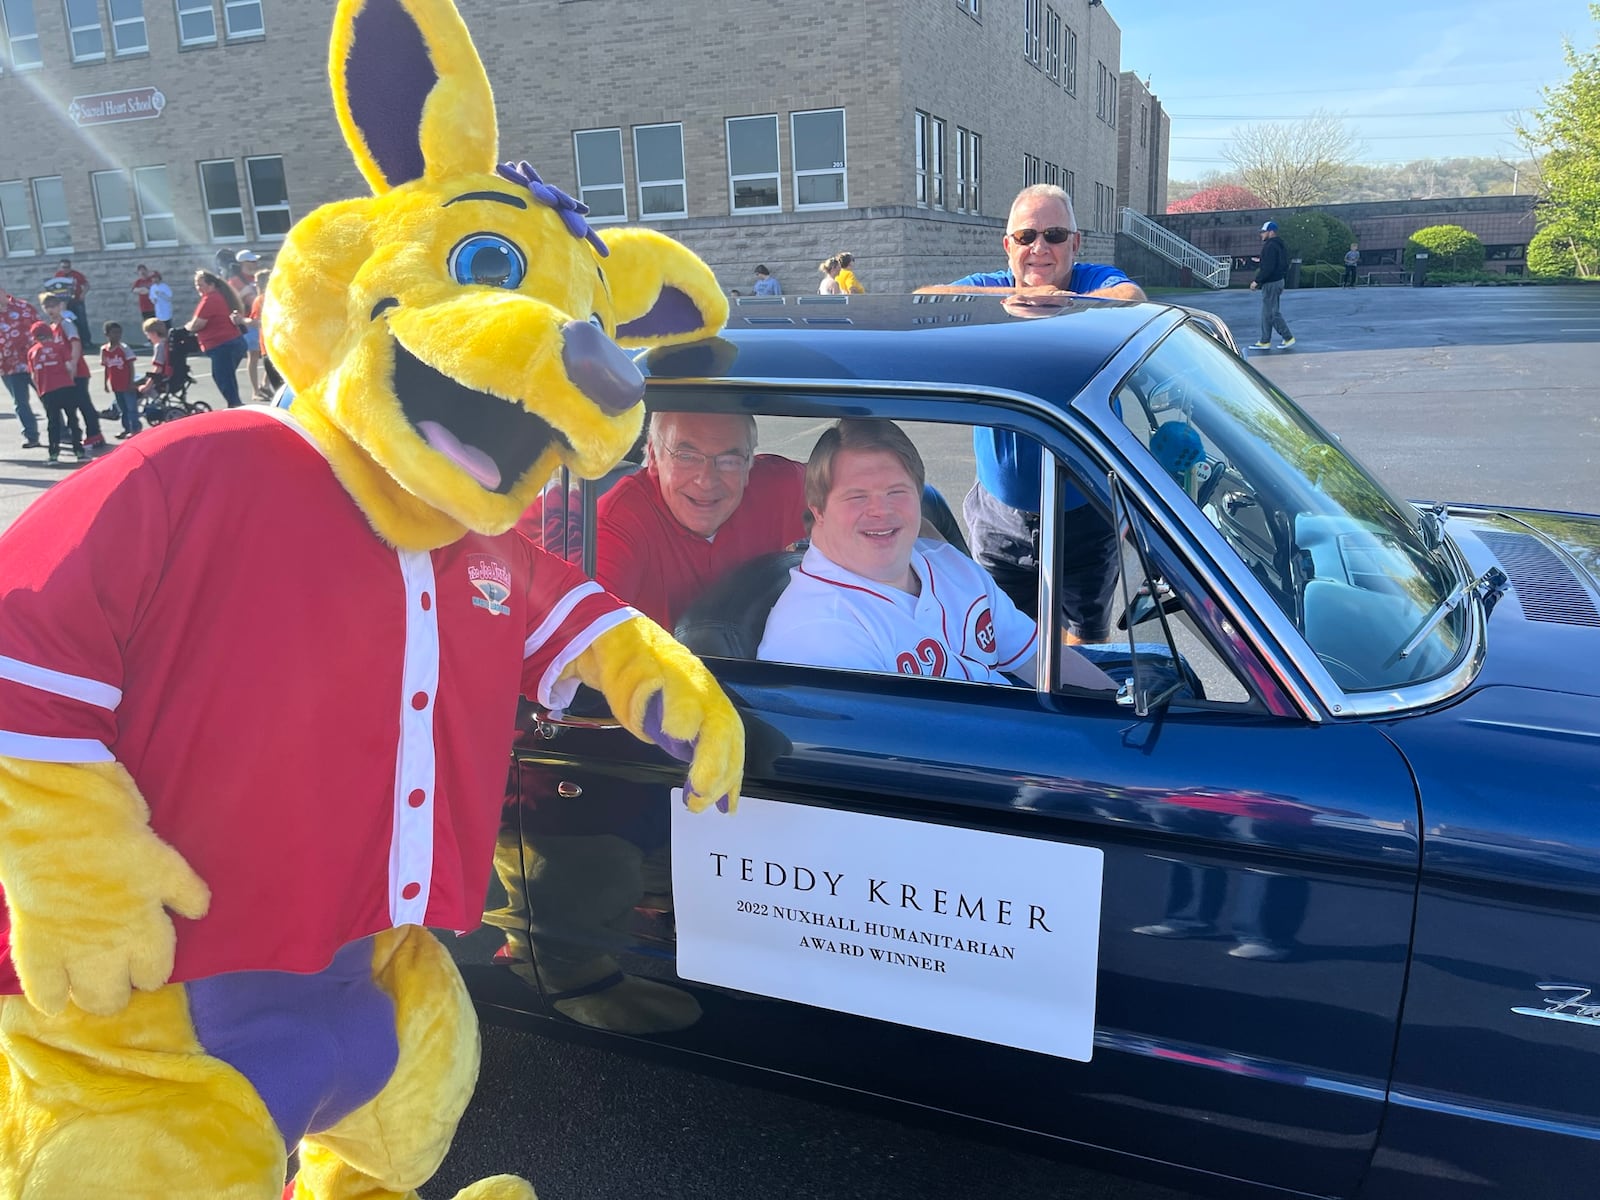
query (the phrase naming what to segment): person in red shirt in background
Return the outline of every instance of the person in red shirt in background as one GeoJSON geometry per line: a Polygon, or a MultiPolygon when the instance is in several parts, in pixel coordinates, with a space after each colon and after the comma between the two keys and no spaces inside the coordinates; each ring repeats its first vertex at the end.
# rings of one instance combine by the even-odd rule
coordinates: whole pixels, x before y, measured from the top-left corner
{"type": "Polygon", "coordinates": [[[121,441],[142,429],[138,413],[138,397],[133,379],[133,366],[136,357],[133,351],[121,341],[122,328],[118,322],[107,322],[104,327],[105,343],[101,348],[100,359],[103,370],[103,390],[113,394],[121,417],[122,432],[115,436],[121,441]]]}
{"type": "Polygon", "coordinates": [[[195,333],[201,349],[210,358],[213,380],[229,408],[241,406],[237,377],[237,367],[247,354],[246,340],[241,330],[245,317],[236,294],[224,280],[212,272],[198,271],[195,276],[195,286],[201,297],[187,327],[195,333]]]}
{"type": "Polygon", "coordinates": [[[38,421],[29,401],[31,382],[27,356],[32,344],[31,326],[40,320],[40,313],[34,305],[0,287],[0,374],[12,396],[17,416],[23,428],[24,438],[22,448],[31,449],[40,446],[38,421]]]}
{"type": "Polygon", "coordinates": [[[154,304],[150,296],[150,286],[157,281],[146,264],[138,264],[137,275],[131,286],[131,290],[136,294],[141,322],[156,315],[154,304]]]}
{"type": "Polygon", "coordinates": [[[89,386],[91,372],[84,353],[82,338],[72,317],[66,310],[66,299],[59,294],[47,293],[40,297],[46,320],[54,327],[56,339],[69,346],[71,367],[77,392],[76,408],[83,420],[84,446],[91,448],[104,445],[104,438],[100,428],[98,413],[92,402],[89,386]]]}
{"type": "Polygon", "coordinates": [[[73,268],[70,259],[63,259],[59,261],[56,278],[70,280],[72,285],[70,293],[66,297],[68,307],[84,339],[84,350],[94,349],[92,342],[88,337],[88,330],[86,308],[86,295],[91,286],[85,275],[73,268]]]}
{"type": "Polygon", "coordinates": [[[48,323],[41,321],[33,324],[29,333],[34,342],[28,353],[29,371],[45,410],[48,427],[48,456],[51,463],[58,462],[64,425],[70,436],[70,443],[75,456],[81,461],[87,456],[74,414],[76,406],[77,388],[70,365],[71,350],[57,338],[55,329],[48,323]]]}

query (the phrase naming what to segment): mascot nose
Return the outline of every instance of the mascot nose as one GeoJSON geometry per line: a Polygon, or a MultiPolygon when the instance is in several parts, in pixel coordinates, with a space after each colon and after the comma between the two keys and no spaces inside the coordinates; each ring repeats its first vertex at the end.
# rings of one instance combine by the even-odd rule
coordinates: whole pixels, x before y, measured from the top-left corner
{"type": "Polygon", "coordinates": [[[573,320],[563,327],[563,364],[569,380],[605,413],[619,414],[642,402],[644,391],[644,378],[627,354],[600,329],[591,323],[573,320]]]}

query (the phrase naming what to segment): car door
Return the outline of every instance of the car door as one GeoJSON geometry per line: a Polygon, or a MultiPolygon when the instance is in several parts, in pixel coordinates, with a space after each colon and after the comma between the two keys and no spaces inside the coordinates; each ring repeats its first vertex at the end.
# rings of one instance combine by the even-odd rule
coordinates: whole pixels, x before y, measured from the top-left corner
{"type": "MultiPolygon", "coordinates": [[[[1005,1044],[1018,1015],[1004,988],[970,998],[961,1035],[760,992],[678,978],[670,864],[671,790],[681,784],[681,767],[602,721],[534,725],[517,745],[517,838],[508,839],[501,878],[520,879],[528,945],[569,969],[561,979],[534,979],[548,1012],[582,1027],[652,1039],[684,1052],[964,1117],[1088,1149],[1325,1195],[1352,1194],[1377,1141],[1402,991],[1417,871],[1416,792],[1403,760],[1376,728],[1310,721],[1271,691],[1271,669],[1225,631],[1229,599],[1209,592],[1185,566],[1183,534],[1134,512],[1161,555],[1160,574],[1231,681],[1231,700],[1176,701],[1140,717],[1105,694],[1044,691],[722,658],[709,662],[748,724],[745,795],[817,820],[849,813],[885,820],[885,835],[926,826],[995,836],[1019,850],[1050,842],[1097,850],[1101,863],[1091,1056],[1085,1061],[1005,1044]]],[[[1033,415],[983,408],[983,421],[1009,421],[1050,448],[1094,504],[1110,502],[1085,439],[1033,415]]],[[[907,420],[927,410],[866,390],[810,399],[812,415],[872,411],[907,420]]],[[[758,868],[748,890],[753,902],[772,896],[758,868]]],[[[943,419],[980,417],[955,397],[943,419]]],[[[706,813],[694,819],[736,826],[740,817],[706,813]]],[[[765,858],[785,863],[781,838],[765,858]]],[[[798,949],[791,970],[811,969],[798,949]]]]}

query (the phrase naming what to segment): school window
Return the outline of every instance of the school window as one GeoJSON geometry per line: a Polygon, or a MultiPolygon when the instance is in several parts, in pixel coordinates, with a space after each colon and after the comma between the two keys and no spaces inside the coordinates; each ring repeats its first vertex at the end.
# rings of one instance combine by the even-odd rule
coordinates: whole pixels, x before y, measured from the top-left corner
{"type": "Polygon", "coordinates": [[[91,180],[100,227],[102,247],[106,250],[136,248],[131,190],[127,174],[122,171],[102,171],[91,173],[91,180]]]}
{"type": "Polygon", "coordinates": [[[1043,177],[1042,182],[1046,184],[1059,186],[1059,168],[1057,164],[1046,161],[1043,165],[1043,177]]]}
{"type": "Polygon", "coordinates": [[[845,115],[843,108],[792,113],[791,118],[791,145],[796,209],[841,208],[847,205],[847,181],[845,115]]]}
{"type": "Polygon", "coordinates": [[[245,230],[242,203],[234,160],[207,160],[199,164],[201,186],[211,238],[217,241],[243,241],[245,236],[245,230]]]}
{"type": "Polygon", "coordinates": [[[917,206],[944,208],[944,157],[946,125],[944,121],[919,110],[915,113],[916,193],[917,206]]]}
{"type": "Polygon", "coordinates": [[[1078,76],[1077,66],[1078,54],[1078,41],[1076,33],[1069,27],[1064,27],[1064,33],[1062,83],[1065,90],[1076,97],[1078,76]]]}
{"type": "Polygon", "coordinates": [[[216,18],[212,0],[175,0],[180,46],[185,47],[216,43],[217,38],[216,18]]]}
{"type": "Polygon", "coordinates": [[[1075,194],[1075,172],[1069,169],[1063,168],[1061,186],[1068,196],[1075,206],[1076,201],[1075,194]]]}
{"type": "Polygon", "coordinates": [[[638,189],[639,211],[641,219],[687,217],[687,212],[682,127],[680,122],[633,127],[634,153],[638,189]]]}
{"type": "Polygon", "coordinates": [[[99,19],[98,0],[65,0],[65,10],[72,61],[77,62],[102,61],[106,55],[104,34],[99,19]]]}
{"type": "Polygon", "coordinates": [[[15,70],[35,69],[43,65],[33,5],[33,0],[0,0],[0,14],[4,19],[8,65],[15,70]]]}
{"type": "Polygon", "coordinates": [[[976,18],[981,16],[981,0],[956,0],[956,6],[976,18]]]}
{"type": "Polygon", "coordinates": [[[915,163],[915,198],[917,206],[924,207],[928,206],[929,144],[931,137],[929,128],[932,118],[928,113],[917,110],[914,115],[915,163]]]}
{"type": "Polygon", "coordinates": [[[44,249],[48,251],[73,249],[67,205],[61,177],[43,177],[32,180],[34,197],[44,249]]]}
{"type": "MultiPolygon", "coordinates": [[[[1501,261],[1526,258],[1526,244],[1497,244],[1484,246],[1486,261],[1501,261]]],[[[1363,264],[1366,260],[1366,255],[1363,251],[1363,264]]]]}
{"type": "Polygon", "coordinates": [[[260,156],[245,158],[245,168],[258,235],[265,239],[280,239],[286,235],[292,223],[282,156],[260,156]]]}
{"type": "Polygon", "coordinates": [[[944,208],[946,203],[945,188],[945,146],[947,125],[943,119],[934,118],[931,123],[932,134],[930,159],[931,163],[931,203],[934,208],[944,208]]]}
{"type": "Polygon", "coordinates": [[[176,221],[172,209],[171,196],[166,165],[135,167],[133,173],[134,196],[138,207],[144,244],[147,247],[176,245],[178,241],[176,221]]]}
{"type": "Polygon", "coordinates": [[[39,242],[33,225],[26,184],[19,180],[0,182],[0,234],[3,238],[5,253],[9,256],[29,256],[39,253],[39,242]]]}
{"type": "Polygon", "coordinates": [[[1149,106],[1141,103],[1140,113],[1139,145],[1143,147],[1147,146],[1149,118],[1149,106]]]}
{"type": "Polygon", "coordinates": [[[261,0],[224,0],[224,18],[227,37],[231,40],[260,36],[264,35],[264,21],[261,0]]]}
{"type": "Polygon", "coordinates": [[[1118,95],[1118,79],[1117,74],[1108,70],[1108,123],[1114,127],[1117,121],[1118,95]]]}
{"type": "Polygon", "coordinates": [[[977,134],[972,132],[969,136],[968,192],[968,212],[981,213],[980,181],[981,151],[981,137],[977,134]]]}
{"type": "Polygon", "coordinates": [[[729,169],[730,207],[731,212],[775,212],[781,210],[780,180],[781,172],[778,141],[778,119],[776,115],[726,119],[729,169]]]}
{"type": "Polygon", "coordinates": [[[1041,159],[1037,156],[1024,153],[1023,187],[1039,184],[1042,180],[1041,159]]]}
{"type": "Polygon", "coordinates": [[[1052,7],[1047,7],[1045,15],[1044,32],[1044,73],[1050,80],[1060,82],[1060,51],[1061,19],[1059,13],[1052,7]]]}
{"type": "Polygon", "coordinates": [[[1096,115],[1098,119],[1105,120],[1108,109],[1107,89],[1108,73],[1103,62],[1098,62],[1096,96],[1096,115]]]}
{"type": "Polygon", "coordinates": [[[108,9],[111,21],[113,50],[117,56],[148,52],[148,39],[143,9],[143,0],[108,0],[108,9]]]}
{"type": "Polygon", "coordinates": [[[1040,65],[1040,49],[1042,14],[1042,0],[1024,0],[1024,30],[1023,43],[1025,60],[1036,67],[1040,65]]]}
{"type": "Polygon", "coordinates": [[[590,208],[588,219],[591,223],[626,220],[627,214],[620,128],[578,131],[573,136],[579,194],[578,198],[590,208]]]}

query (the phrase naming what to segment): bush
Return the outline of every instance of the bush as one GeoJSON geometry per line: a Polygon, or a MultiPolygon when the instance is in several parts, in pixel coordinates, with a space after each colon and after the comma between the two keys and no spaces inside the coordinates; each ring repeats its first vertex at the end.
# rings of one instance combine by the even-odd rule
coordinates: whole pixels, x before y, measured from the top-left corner
{"type": "Polygon", "coordinates": [[[1546,224],[1538,231],[1528,245],[1527,258],[1529,272],[1536,275],[1552,277],[1569,277],[1600,274],[1600,238],[1576,235],[1559,223],[1546,224]]]}
{"type": "Polygon", "coordinates": [[[1484,247],[1477,235],[1457,225],[1438,225],[1420,229],[1408,239],[1403,254],[1404,266],[1414,268],[1417,252],[1425,252],[1430,256],[1425,270],[1430,278],[1437,272],[1476,272],[1482,269],[1485,259],[1484,247]]]}
{"type": "Polygon", "coordinates": [[[1290,258],[1301,258],[1305,264],[1326,263],[1340,264],[1351,243],[1356,240],[1349,226],[1325,213],[1313,211],[1291,216],[1280,222],[1279,236],[1283,239],[1290,258]]]}

